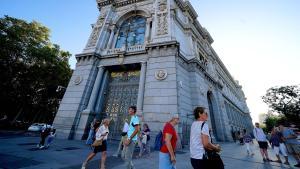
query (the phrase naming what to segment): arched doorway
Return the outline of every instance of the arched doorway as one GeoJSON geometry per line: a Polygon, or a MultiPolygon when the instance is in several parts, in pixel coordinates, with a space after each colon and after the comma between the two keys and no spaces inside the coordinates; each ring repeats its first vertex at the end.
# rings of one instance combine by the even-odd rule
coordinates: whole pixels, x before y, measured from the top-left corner
{"type": "Polygon", "coordinates": [[[209,112],[210,117],[211,121],[212,131],[213,131],[213,135],[216,139],[217,140],[218,140],[217,133],[217,129],[215,119],[215,114],[214,105],[213,105],[214,103],[213,96],[211,91],[208,91],[207,93],[207,97],[209,112]]]}

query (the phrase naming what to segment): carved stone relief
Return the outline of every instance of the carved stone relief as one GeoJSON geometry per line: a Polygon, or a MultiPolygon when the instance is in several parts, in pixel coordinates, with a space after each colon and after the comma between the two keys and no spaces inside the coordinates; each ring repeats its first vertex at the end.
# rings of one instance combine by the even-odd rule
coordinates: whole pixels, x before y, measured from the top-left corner
{"type": "Polygon", "coordinates": [[[157,14],[157,33],[156,33],[159,37],[159,35],[163,35],[168,34],[168,18],[167,1],[165,0],[159,0],[157,6],[158,4],[157,9],[158,9],[157,14]]]}
{"type": "Polygon", "coordinates": [[[100,31],[104,23],[105,18],[106,14],[105,12],[100,16],[99,17],[96,24],[94,25],[93,29],[89,43],[87,47],[92,47],[96,45],[97,40],[99,36],[100,31]]]}
{"type": "Polygon", "coordinates": [[[159,69],[161,70],[157,70],[155,73],[155,78],[158,80],[162,80],[166,79],[167,75],[167,70],[163,69],[159,69]]]}
{"type": "Polygon", "coordinates": [[[212,54],[212,52],[208,44],[206,43],[204,43],[204,48],[206,52],[210,55],[212,54]]]}

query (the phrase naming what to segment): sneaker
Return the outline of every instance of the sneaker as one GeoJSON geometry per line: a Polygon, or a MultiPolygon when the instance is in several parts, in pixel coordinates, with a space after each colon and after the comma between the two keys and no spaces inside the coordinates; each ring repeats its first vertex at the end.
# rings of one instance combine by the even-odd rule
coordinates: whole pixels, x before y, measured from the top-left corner
{"type": "Polygon", "coordinates": [[[300,168],[300,163],[297,163],[299,164],[293,165],[296,167],[300,168]]]}
{"type": "Polygon", "coordinates": [[[40,146],[39,149],[42,149],[46,146],[40,146]]]}

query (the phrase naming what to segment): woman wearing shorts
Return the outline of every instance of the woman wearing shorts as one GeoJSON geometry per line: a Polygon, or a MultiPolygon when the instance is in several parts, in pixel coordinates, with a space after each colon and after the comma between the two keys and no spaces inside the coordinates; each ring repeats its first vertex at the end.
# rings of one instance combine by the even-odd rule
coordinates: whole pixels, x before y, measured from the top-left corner
{"type": "Polygon", "coordinates": [[[96,135],[95,139],[98,140],[102,140],[102,144],[93,148],[93,152],[91,152],[85,161],[82,165],[82,169],[86,169],[86,166],[89,161],[99,152],[102,152],[101,157],[101,162],[100,169],[105,169],[105,165],[107,148],[107,138],[109,131],[108,127],[110,122],[110,120],[108,119],[104,119],[101,126],[100,125],[99,123],[93,127],[96,129],[96,135]]]}

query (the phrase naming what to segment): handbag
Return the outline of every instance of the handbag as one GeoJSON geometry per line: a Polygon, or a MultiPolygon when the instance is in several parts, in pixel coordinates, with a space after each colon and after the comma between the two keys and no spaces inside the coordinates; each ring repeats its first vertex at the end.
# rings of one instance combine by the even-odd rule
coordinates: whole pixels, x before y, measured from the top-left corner
{"type": "Polygon", "coordinates": [[[95,140],[92,145],[93,147],[100,146],[102,145],[102,141],[104,140],[100,139],[102,140],[95,140]]]}
{"type": "Polygon", "coordinates": [[[143,135],[142,138],[142,143],[145,144],[147,143],[147,135],[143,135]]]}
{"type": "MultiPolygon", "coordinates": [[[[216,151],[210,150],[205,149],[205,154],[203,155],[203,159],[206,161],[207,165],[210,169],[224,169],[224,164],[220,156],[216,151]]],[[[201,126],[201,132],[203,127],[205,122],[203,122],[201,126]]],[[[211,142],[212,144],[212,139],[211,142]]],[[[211,139],[211,136],[210,137],[211,139]]]]}
{"type": "Polygon", "coordinates": [[[127,134],[127,132],[123,132],[122,131],[121,136],[126,136],[127,134]]]}

